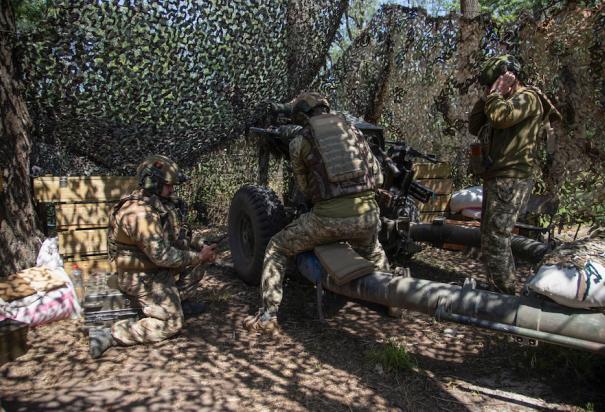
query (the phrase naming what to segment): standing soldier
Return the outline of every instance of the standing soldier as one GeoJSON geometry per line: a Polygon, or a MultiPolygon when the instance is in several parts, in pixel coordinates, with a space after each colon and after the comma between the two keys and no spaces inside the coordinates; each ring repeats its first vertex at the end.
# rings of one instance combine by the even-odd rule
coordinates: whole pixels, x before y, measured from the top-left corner
{"type": "Polygon", "coordinates": [[[374,190],[383,182],[379,164],[360,131],[346,121],[344,117],[331,113],[327,99],[316,93],[302,93],[289,104],[292,111],[292,120],[301,127],[284,126],[282,132],[291,133],[295,136],[289,146],[292,169],[299,189],[313,204],[312,210],[302,215],[271,238],[265,253],[261,284],[262,306],[255,316],[247,318],[244,322],[245,328],[272,333],[277,329],[276,315],[282,299],[282,285],[287,259],[305,251],[312,250],[315,246],[345,240],[361,255],[373,262],[376,268],[384,270],[388,268],[387,258],[377,238],[377,233],[380,226],[379,209],[375,199],[374,190]]]}
{"type": "Polygon", "coordinates": [[[192,315],[201,313],[203,307],[188,300],[196,289],[204,274],[204,264],[215,260],[215,245],[209,246],[188,244],[181,225],[184,212],[184,203],[174,196],[174,186],[186,180],[175,163],[165,156],[155,155],[146,159],[137,169],[140,188],[120,200],[111,211],[108,236],[110,258],[116,262],[118,288],[139,303],[145,316],[133,324],[126,320],[119,321],[110,329],[100,329],[91,334],[90,351],[92,358],[98,358],[109,346],[142,344],[161,341],[175,335],[183,326],[184,314],[192,315]]]}
{"type": "Polygon", "coordinates": [[[514,294],[516,286],[515,267],[511,246],[512,231],[520,212],[531,195],[539,136],[544,122],[544,117],[558,114],[550,102],[537,88],[525,86],[519,79],[521,68],[519,62],[510,54],[489,59],[484,66],[479,79],[480,83],[486,87],[485,96],[476,103],[469,118],[469,132],[479,136],[483,146],[482,172],[483,184],[483,204],[481,230],[481,251],[490,281],[502,292],[514,294]]]}

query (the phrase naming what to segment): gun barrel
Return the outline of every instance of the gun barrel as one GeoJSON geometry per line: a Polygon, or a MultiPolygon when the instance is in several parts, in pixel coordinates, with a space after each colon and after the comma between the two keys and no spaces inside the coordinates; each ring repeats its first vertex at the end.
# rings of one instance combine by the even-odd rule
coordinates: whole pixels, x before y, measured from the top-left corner
{"type": "Polygon", "coordinates": [[[280,133],[275,130],[256,127],[249,127],[249,132],[251,132],[260,135],[280,136],[280,133]]]}

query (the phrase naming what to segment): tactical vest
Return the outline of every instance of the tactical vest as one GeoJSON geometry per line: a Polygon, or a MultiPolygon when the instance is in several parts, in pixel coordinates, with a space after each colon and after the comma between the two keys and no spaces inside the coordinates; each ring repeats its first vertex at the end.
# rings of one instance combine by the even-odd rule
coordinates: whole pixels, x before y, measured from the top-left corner
{"type": "Polygon", "coordinates": [[[110,261],[115,261],[118,269],[141,270],[141,271],[158,269],[158,266],[153,263],[148,257],[134,242],[130,243],[130,239],[125,236],[121,236],[119,224],[117,221],[117,214],[126,202],[135,200],[144,202],[152,208],[159,215],[163,233],[167,235],[169,243],[171,245],[178,241],[182,236],[182,217],[177,208],[172,208],[163,203],[158,196],[154,195],[150,196],[145,196],[141,191],[137,191],[122,197],[118,203],[114,205],[109,217],[108,240],[108,253],[110,261]]]}
{"type": "Polygon", "coordinates": [[[310,172],[311,201],[314,203],[347,195],[359,193],[377,188],[377,180],[370,165],[373,157],[368,144],[360,133],[355,133],[343,117],[333,114],[325,114],[309,118],[310,140],[308,135],[304,135],[310,142],[312,148],[309,160],[310,172]]]}

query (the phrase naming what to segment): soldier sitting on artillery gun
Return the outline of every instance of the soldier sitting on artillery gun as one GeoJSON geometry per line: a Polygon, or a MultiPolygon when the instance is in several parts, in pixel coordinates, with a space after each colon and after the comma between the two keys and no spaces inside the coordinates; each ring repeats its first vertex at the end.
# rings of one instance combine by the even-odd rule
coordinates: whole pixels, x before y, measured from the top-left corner
{"type": "Polygon", "coordinates": [[[286,105],[292,112],[292,121],[299,126],[282,126],[279,131],[296,135],[289,145],[292,169],[299,189],[313,204],[312,210],[302,215],[272,237],[266,249],[261,281],[262,306],[256,315],[247,318],[244,322],[245,328],[272,333],[277,330],[276,314],[282,299],[282,286],[287,260],[304,251],[312,250],[315,246],[346,240],[360,255],[374,263],[377,270],[388,270],[388,261],[377,236],[380,225],[379,208],[375,200],[374,190],[383,182],[380,166],[360,131],[339,115],[331,113],[327,99],[316,93],[303,93],[286,105]]]}
{"type": "Polygon", "coordinates": [[[182,328],[184,316],[199,314],[203,309],[202,305],[188,300],[196,289],[204,274],[204,264],[215,260],[215,245],[190,244],[183,234],[182,225],[184,203],[173,195],[173,186],[186,180],[174,162],[165,156],[156,155],[148,158],[139,166],[137,172],[140,188],[120,200],[111,211],[108,237],[111,257],[116,263],[118,288],[138,302],[145,317],[134,323],[124,320],[116,322],[111,329],[102,329],[91,332],[90,353],[93,358],[99,357],[105,350],[114,345],[131,345],[161,341],[175,334],[182,328]]]}

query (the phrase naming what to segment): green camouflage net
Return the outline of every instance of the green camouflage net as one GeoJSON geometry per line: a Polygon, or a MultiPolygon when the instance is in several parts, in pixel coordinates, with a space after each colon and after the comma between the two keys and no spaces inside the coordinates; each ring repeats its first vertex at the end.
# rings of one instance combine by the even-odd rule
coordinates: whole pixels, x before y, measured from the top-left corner
{"type": "Polygon", "coordinates": [[[161,152],[186,165],[191,165],[206,151],[227,140],[239,136],[254,119],[257,104],[264,99],[282,100],[290,97],[321,67],[345,6],[330,1],[294,2],[279,0],[194,1],[106,2],[76,0],[53,3],[48,12],[48,20],[24,39],[24,69],[30,106],[36,126],[35,134],[42,147],[34,162],[47,171],[61,174],[106,171],[131,171],[142,158],[151,153],[161,152]],[[68,164],[45,161],[49,158],[60,158],[57,150],[83,157],[68,164]],[[92,170],[85,170],[84,160],[88,160],[92,170]]]}
{"type": "Polygon", "coordinates": [[[539,190],[563,194],[564,211],[591,218],[602,213],[605,140],[602,130],[605,123],[605,20],[602,3],[583,8],[576,3],[547,8],[539,19],[523,16],[511,26],[501,27],[484,16],[468,21],[454,15],[431,17],[421,10],[394,5],[383,6],[334,65],[325,64],[348,1],[292,1],[280,0],[105,2],[74,0],[52,3],[47,20],[23,38],[23,68],[29,104],[35,126],[36,152],[32,163],[53,174],[129,173],[146,154],[162,153],[197,171],[199,182],[188,189],[192,199],[206,199],[214,210],[225,210],[227,201],[240,183],[257,181],[256,148],[252,142],[233,142],[258,118],[259,101],[270,99],[285,101],[302,90],[321,90],[330,96],[333,106],[385,127],[388,139],[401,140],[453,163],[457,186],[472,182],[467,173],[467,146],[475,139],[467,133],[467,112],[481,92],[476,81],[481,62],[488,56],[507,52],[518,55],[530,80],[550,96],[564,116],[564,125],[557,128],[558,148],[553,161],[544,161],[539,190]],[[215,183],[228,174],[231,185],[215,183]]]}
{"type": "Polygon", "coordinates": [[[382,8],[337,64],[316,83],[337,105],[386,128],[388,139],[405,141],[418,148],[438,154],[442,159],[453,163],[457,186],[469,182],[467,170],[467,147],[475,138],[467,132],[467,113],[482,91],[476,80],[484,57],[504,53],[513,53],[520,58],[529,83],[536,85],[548,94],[564,116],[564,123],[557,127],[558,149],[552,161],[543,163],[543,174],[538,177],[540,190],[552,193],[577,191],[577,196],[569,196],[565,199],[577,217],[604,214],[605,146],[603,127],[605,119],[605,21],[603,5],[589,9],[564,8],[545,19],[535,20],[526,16],[510,27],[498,27],[490,20],[483,17],[468,21],[452,15],[438,18],[429,17],[421,11],[391,4],[382,8]]]}

